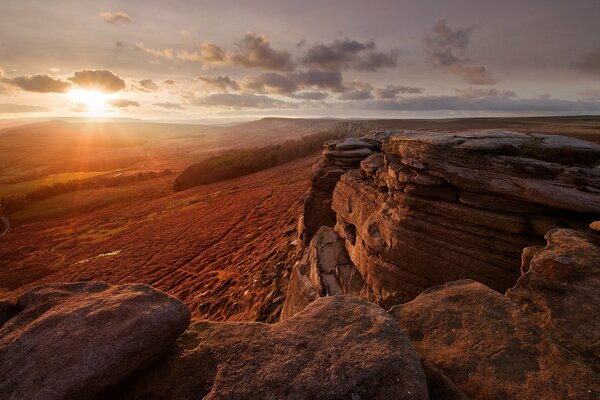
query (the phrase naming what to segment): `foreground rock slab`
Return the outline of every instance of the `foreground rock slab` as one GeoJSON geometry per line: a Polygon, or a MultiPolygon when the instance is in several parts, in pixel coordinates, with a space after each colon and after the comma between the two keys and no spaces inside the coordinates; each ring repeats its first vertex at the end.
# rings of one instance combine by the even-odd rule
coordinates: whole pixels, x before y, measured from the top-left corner
{"type": "Polygon", "coordinates": [[[17,307],[19,312],[0,327],[0,398],[7,400],[14,399],[42,400],[79,399],[92,399],[106,388],[117,383],[139,368],[147,365],[163,353],[189,325],[190,314],[186,306],[178,300],[143,284],[130,284],[117,286],[96,282],[82,282],[41,286],[29,291],[18,300],[17,307]]]}
{"type": "Polygon", "coordinates": [[[142,372],[110,393],[112,399],[276,399],[428,399],[427,384],[418,356],[408,340],[384,310],[363,300],[348,296],[334,296],[317,299],[301,312],[281,323],[270,325],[260,323],[200,322],[194,324],[177,342],[177,349],[150,369],[142,372]]]}

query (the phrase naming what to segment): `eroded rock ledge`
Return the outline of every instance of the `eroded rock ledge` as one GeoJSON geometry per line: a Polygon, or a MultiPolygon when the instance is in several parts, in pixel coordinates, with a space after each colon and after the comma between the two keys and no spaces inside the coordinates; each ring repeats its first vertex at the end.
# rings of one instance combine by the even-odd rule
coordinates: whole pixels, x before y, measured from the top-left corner
{"type": "Polygon", "coordinates": [[[307,204],[317,197],[328,215],[325,219],[313,206],[305,206],[303,236],[306,243],[321,226],[333,227],[341,238],[351,260],[367,286],[364,292],[386,307],[412,300],[427,288],[460,279],[472,279],[500,292],[512,287],[519,277],[522,248],[544,244],[543,236],[552,228],[561,227],[583,229],[600,214],[600,146],[577,139],[558,136],[497,131],[455,133],[401,132],[380,132],[370,135],[383,141],[381,151],[364,148],[362,162],[353,157],[353,162],[326,179],[323,172],[342,166],[332,166],[331,149],[335,145],[335,154],[364,139],[327,145],[312,182],[307,204]],[[311,196],[324,181],[329,190],[311,196]]]}

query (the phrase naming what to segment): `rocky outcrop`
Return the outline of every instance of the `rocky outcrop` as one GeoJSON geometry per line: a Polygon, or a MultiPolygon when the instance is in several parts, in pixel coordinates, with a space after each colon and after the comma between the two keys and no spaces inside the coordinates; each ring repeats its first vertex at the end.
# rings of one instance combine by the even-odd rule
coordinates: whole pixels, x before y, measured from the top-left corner
{"type": "Polygon", "coordinates": [[[254,322],[243,323],[229,322],[197,322],[178,340],[176,349],[163,360],[112,390],[109,397],[115,399],[245,399],[428,399],[426,380],[416,353],[397,325],[381,308],[351,296],[336,296],[318,299],[301,312],[283,322],[272,325],[254,322]]]}
{"type": "MultiPolygon", "coordinates": [[[[350,137],[343,140],[328,141],[324,146],[323,157],[314,167],[309,189],[305,197],[303,214],[299,231],[299,238],[302,245],[307,246],[314,235],[321,226],[333,227],[336,221],[335,214],[331,208],[331,200],[334,188],[340,177],[347,171],[358,167],[361,161],[373,153],[380,150],[383,139],[390,133],[381,131],[359,138],[350,137]]],[[[354,134],[356,130],[350,129],[354,134]]]]}
{"type": "Polygon", "coordinates": [[[571,398],[576,399],[596,399],[600,394],[600,383],[598,346],[600,326],[596,316],[600,308],[599,283],[600,238],[572,230],[558,229],[547,233],[548,245],[544,248],[538,248],[531,257],[526,257],[525,271],[514,288],[504,296],[479,283],[467,279],[428,289],[411,302],[392,308],[391,313],[409,337],[419,353],[425,366],[431,366],[452,381],[457,388],[473,399],[571,398]]]}
{"type": "Polygon", "coordinates": [[[336,231],[344,240],[351,259],[380,304],[390,306],[411,300],[429,287],[460,279],[473,279],[501,292],[513,286],[520,274],[520,260],[523,247],[543,244],[543,234],[555,227],[584,228],[600,210],[600,146],[580,140],[546,135],[491,131],[474,133],[417,133],[405,132],[392,135],[379,153],[371,155],[361,163],[361,168],[344,174],[336,185],[332,200],[332,209],[336,215],[336,231]]]}
{"type": "Polygon", "coordinates": [[[310,303],[320,297],[335,295],[347,294],[373,300],[373,295],[350,260],[342,239],[332,228],[322,226],[312,239],[301,260],[294,266],[290,279],[290,283],[283,309],[280,315],[280,320],[285,320],[303,309],[310,303]]]}
{"type": "Polygon", "coordinates": [[[136,284],[113,286],[103,283],[76,283],[41,286],[31,290],[19,298],[17,305],[18,313],[0,327],[0,399],[37,399],[92,399],[106,388],[119,382],[137,369],[148,365],[168,349],[189,324],[190,314],[186,306],[180,301],[146,285],[136,284]]]}

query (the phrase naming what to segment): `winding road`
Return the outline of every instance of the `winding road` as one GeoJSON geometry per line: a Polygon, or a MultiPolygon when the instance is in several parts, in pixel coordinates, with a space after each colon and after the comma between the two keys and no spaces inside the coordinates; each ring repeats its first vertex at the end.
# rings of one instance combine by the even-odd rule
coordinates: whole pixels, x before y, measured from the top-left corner
{"type": "Polygon", "coordinates": [[[1,237],[7,233],[10,229],[10,223],[8,219],[3,215],[0,215],[0,220],[2,223],[3,227],[1,228],[0,229],[0,237],[1,237]]]}

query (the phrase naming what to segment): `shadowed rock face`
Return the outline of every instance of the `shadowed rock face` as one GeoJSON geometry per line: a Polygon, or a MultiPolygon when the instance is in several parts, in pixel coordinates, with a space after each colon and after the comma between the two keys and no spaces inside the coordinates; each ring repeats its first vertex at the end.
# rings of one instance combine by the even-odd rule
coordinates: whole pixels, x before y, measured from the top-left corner
{"type": "Polygon", "coordinates": [[[465,394],[474,399],[571,398],[582,399],[596,399],[600,394],[598,343],[599,322],[596,316],[600,308],[599,287],[600,271],[597,264],[600,259],[600,243],[598,237],[566,229],[556,229],[547,234],[547,247],[535,249],[533,257],[524,257],[526,271],[513,289],[503,296],[479,283],[467,280],[453,282],[427,290],[411,302],[394,307],[390,312],[406,333],[421,356],[425,366],[431,366],[447,377],[465,394]]]}
{"type": "Polygon", "coordinates": [[[150,369],[142,372],[113,391],[109,398],[118,399],[285,399],[428,399],[426,381],[416,353],[395,322],[378,306],[350,296],[336,296],[317,299],[301,312],[283,322],[272,325],[259,323],[197,322],[177,341],[177,349],[150,369]]]}
{"type": "Polygon", "coordinates": [[[332,208],[336,217],[335,231],[344,239],[350,258],[380,305],[390,306],[411,300],[428,287],[460,279],[473,279],[501,292],[513,286],[519,276],[521,252],[524,247],[543,244],[543,234],[555,227],[584,228],[600,210],[600,146],[577,139],[537,134],[487,131],[458,133],[399,132],[392,134],[380,153],[375,153],[362,161],[360,169],[346,172],[337,183],[332,198],[332,208]]]}
{"type": "Polygon", "coordinates": [[[163,353],[189,325],[190,314],[186,306],[178,300],[143,284],[132,284],[113,286],[103,283],[82,282],[41,286],[29,291],[20,298],[17,305],[19,312],[0,327],[0,398],[5,399],[57,400],[62,399],[91,399],[104,389],[119,382],[137,369],[147,365],[163,353]]]}

